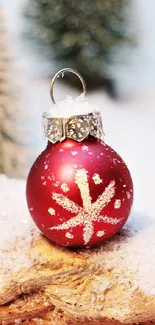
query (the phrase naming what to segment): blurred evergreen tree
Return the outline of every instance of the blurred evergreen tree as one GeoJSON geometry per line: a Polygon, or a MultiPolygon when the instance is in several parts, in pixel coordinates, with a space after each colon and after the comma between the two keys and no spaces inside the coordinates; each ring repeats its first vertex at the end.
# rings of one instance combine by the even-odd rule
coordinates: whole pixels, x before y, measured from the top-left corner
{"type": "MultiPolygon", "coordinates": [[[[39,41],[39,53],[44,52],[52,61],[56,62],[56,68],[72,67],[78,70],[83,76],[87,84],[88,88],[93,88],[103,86],[107,88],[112,93],[114,89],[112,79],[111,81],[107,71],[107,65],[111,63],[112,57],[111,53],[114,47],[118,46],[124,42],[129,40],[126,30],[126,17],[125,12],[128,5],[128,0],[98,0],[94,1],[90,0],[29,0],[25,12],[25,16],[29,19],[26,25],[27,27],[26,34],[34,40],[39,41]]],[[[72,78],[71,73],[67,78],[72,78]]]]}
{"type": "Polygon", "coordinates": [[[4,173],[11,177],[17,177],[21,178],[26,177],[29,167],[29,161],[32,155],[32,150],[28,142],[29,135],[27,131],[28,127],[27,128],[28,122],[26,119],[27,112],[27,108],[25,104],[22,100],[22,81],[19,62],[18,53],[12,44],[11,39],[11,34],[9,30],[7,25],[6,20],[4,9],[0,7],[0,173],[4,173]]]}

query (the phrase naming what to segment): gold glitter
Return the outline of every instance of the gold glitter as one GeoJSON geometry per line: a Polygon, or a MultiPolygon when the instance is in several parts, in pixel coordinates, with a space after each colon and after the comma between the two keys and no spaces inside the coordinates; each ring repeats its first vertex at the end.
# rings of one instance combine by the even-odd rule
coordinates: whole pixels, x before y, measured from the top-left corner
{"type": "Polygon", "coordinates": [[[108,223],[114,225],[115,225],[122,221],[123,218],[113,218],[106,216],[102,217],[104,216],[101,216],[100,219],[101,220],[106,223],[108,223]]]}
{"type": "Polygon", "coordinates": [[[86,221],[85,226],[83,230],[83,235],[84,243],[87,244],[88,244],[94,233],[93,223],[91,222],[94,220],[91,220],[91,216],[89,216],[89,221],[87,218],[87,223],[86,221]]]}
{"type": "Polygon", "coordinates": [[[95,209],[97,209],[100,213],[101,211],[111,200],[114,196],[115,192],[115,181],[113,181],[115,180],[111,181],[107,187],[106,187],[104,191],[99,197],[96,202],[93,203],[94,210],[95,209]]]}
{"type": "Polygon", "coordinates": [[[55,215],[55,210],[53,208],[49,208],[48,211],[52,216],[55,215]]]}
{"type": "Polygon", "coordinates": [[[62,194],[54,193],[52,195],[53,200],[55,200],[60,206],[66,210],[71,212],[74,213],[79,213],[80,209],[78,205],[77,205],[72,201],[70,200],[62,194]]]}
{"type": "Polygon", "coordinates": [[[64,192],[68,192],[69,190],[69,188],[67,184],[65,183],[64,182],[61,186],[61,188],[63,191],[64,192]]]}
{"type": "Polygon", "coordinates": [[[121,200],[120,199],[116,199],[114,203],[114,207],[115,209],[119,209],[121,206],[121,200]]]}
{"type": "Polygon", "coordinates": [[[104,236],[105,232],[104,230],[102,231],[98,231],[96,235],[98,236],[96,237],[100,237],[104,236]]]}
{"type": "Polygon", "coordinates": [[[69,232],[67,232],[65,236],[67,237],[65,238],[73,239],[75,237],[69,232]]]}
{"type": "Polygon", "coordinates": [[[65,222],[56,226],[52,227],[51,230],[55,229],[58,230],[63,230],[73,228],[79,225],[83,225],[83,235],[84,245],[88,244],[94,233],[93,221],[100,222],[100,221],[114,225],[120,222],[123,219],[115,218],[111,218],[107,216],[101,216],[100,213],[103,209],[111,201],[115,194],[115,182],[114,180],[110,182],[103,192],[94,203],[91,202],[91,198],[90,193],[88,182],[88,173],[85,169],[81,169],[76,171],[75,178],[75,182],[78,186],[83,204],[83,208],[79,206],[69,199],[62,194],[52,193],[52,197],[60,206],[66,210],[76,214],[76,216],[74,216],[65,222]]]}
{"type": "Polygon", "coordinates": [[[91,199],[90,192],[88,184],[88,180],[87,176],[88,172],[84,169],[79,169],[81,170],[77,170],[75,177],[75,182],[77,185],[80,191],[81,197],[83,202],[83,206],[87,212],[90,211],[91,207],[91,199]]]}
{"type": "Polygon", "coordinates": [[[102,183],[102,179],[101,179],[99,174],[95,173],[92,178],[96,186],[97,185],[102,183]]]}

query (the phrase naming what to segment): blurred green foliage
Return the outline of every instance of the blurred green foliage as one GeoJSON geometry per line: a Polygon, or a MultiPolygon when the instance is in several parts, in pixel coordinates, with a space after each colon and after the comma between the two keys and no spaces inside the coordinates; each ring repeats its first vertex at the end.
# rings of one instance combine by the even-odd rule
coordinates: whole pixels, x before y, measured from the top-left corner
{"type": "Polygon", "coordinates": [[[107,88],[111,92],[113,92],[113,83],[108,74],[107,66],[112,60],[112,50],[121,44],[129,40],[126,29],[126,13],[128,5],[128,0],[78,0],[29,0],[25,9],[25,15],[28,20],[26,26],[26,34],[32,39],[38,42],[39,48],[39,53],[44,53],[47,57],[51,59],[52,64],[56,64],[56,69],[67,67],[71,67],[76,69],[82,74],[86,81],[88,88],[93,88],[103,86],[107,88]]]}

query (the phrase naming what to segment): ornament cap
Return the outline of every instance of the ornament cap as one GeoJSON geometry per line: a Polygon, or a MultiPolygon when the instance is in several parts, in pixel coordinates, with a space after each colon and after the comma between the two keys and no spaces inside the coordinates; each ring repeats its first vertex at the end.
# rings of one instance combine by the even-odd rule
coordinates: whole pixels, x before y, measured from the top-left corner
{"type": "MultiPolygon", "coordinates": [[[[102,120],[100,112],[96,111],[90,113],[88,112],[84,114],[75,114],[71,116],[67,117],[61,117],[53,116],[47,113],[44,113],[43,116],[44,136],[48,138],[48,140],[54,144],[59,141],[63,141],[64,139],[69,138],[74,140],[78,142],[82,141],[90,135],[98,138],[102,138],[103,134],[104,134],[102,124],[102,120]]],[[[53,90],[54,84],[56,80],[60,74],[64,74],[66,72],[70,72],[78,76],[81,82],[83,89],[83,93],[85,97],[86,93],[86,86],[85,82],[83,78],[79,72],[73,69],[69,68],[64,68],[56,73],[53,78],[51,83],[50,90],[50,94],[53,102],[57,107],[54,97],[53,90]]]]}
{"type": "Polygon", "coordinates": [[[77,115],[69,117],[52,117],[48,114],[44,112],[43,116],[44,135],[48,138],[48,140],[54,144],[59,141],[63,141],[64,139],[69,138],[78,142],[82,141],[90,135],[96,138],[102,138],[104,134],[102,123],[102,120],[100,112],[92,112],[94,113],[90,113],[81,115],[77,115]]]}

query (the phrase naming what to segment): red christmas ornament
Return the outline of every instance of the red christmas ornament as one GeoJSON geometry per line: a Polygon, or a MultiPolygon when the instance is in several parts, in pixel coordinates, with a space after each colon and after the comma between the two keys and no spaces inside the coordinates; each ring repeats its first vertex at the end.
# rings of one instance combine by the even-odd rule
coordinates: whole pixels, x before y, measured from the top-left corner
{"type": "Polygon", "coordinates": [[[128,218],[131,208],[133,200],[133,183],[128,169],[121,157],[111,148],[100,139],[102,131],[102,125],[99,113],[92,113],[79,116],[75,116],[67,119],[55,118],[45,115],[45,134],[49,139],[47,147],[36,160],[31,169],[28,176],[26,193],[29,210],[34,221],[43,234],[56,243],[66,246],[91,246],[102,243],[116,234],[122,227],[128,218]],[[65,122],[65,136],[62,133],[64,129],[62,126],[65,122]],[[62,142],[58,140],[66,137],[62,142]]]}

